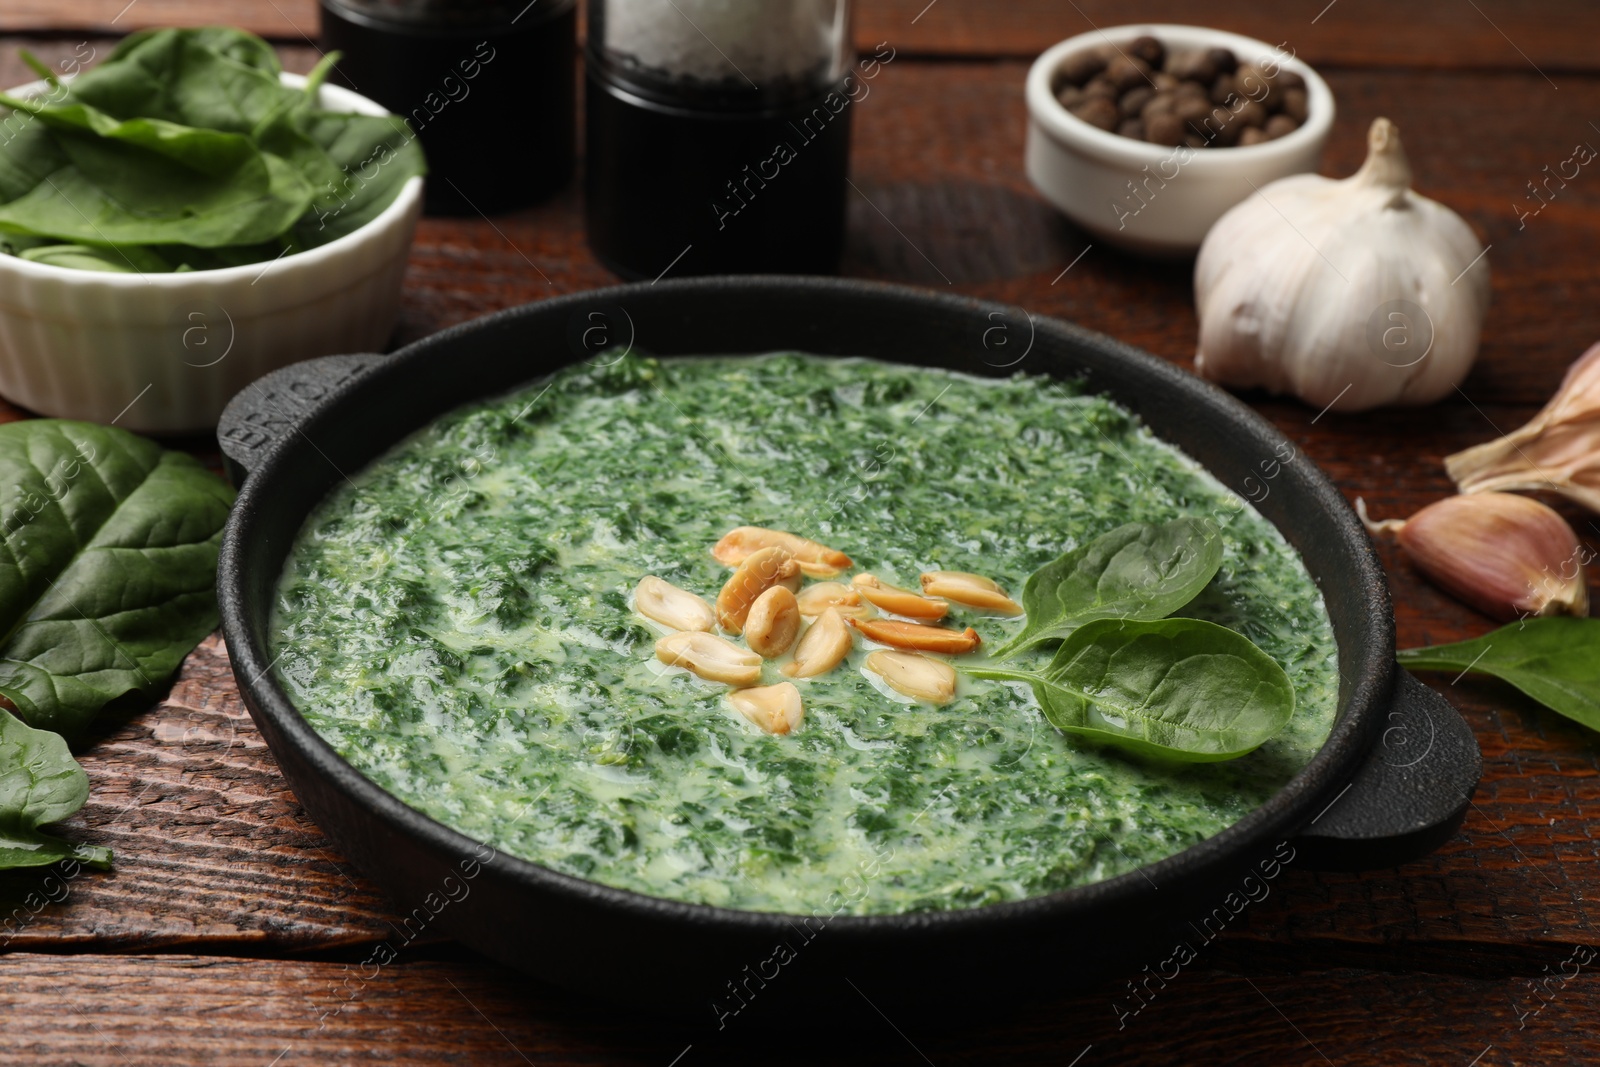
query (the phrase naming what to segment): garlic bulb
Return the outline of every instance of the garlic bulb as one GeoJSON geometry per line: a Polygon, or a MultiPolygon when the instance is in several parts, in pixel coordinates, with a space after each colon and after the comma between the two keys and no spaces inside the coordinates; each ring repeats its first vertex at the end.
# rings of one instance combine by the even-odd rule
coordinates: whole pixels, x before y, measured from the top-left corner
{"type": "Polygon", "coordinates": [[[1405,552],[1427,577],[1454,596],[1492,617],[1507,620],[1536,615],[1588,615],[1588,596],[1584,567],[1589,557],[1569,525],[1557,512],[1537,501],[1503,492],[1450,497],[1425,507],[1406,521],[1370,522],[1363,500],[1357,499],[1357,511],[1370,532],[1393,531],[1405,552]]]}
{"type": "Polygon", "coordinates": [[[1449,209],[1410,190],[1411,171],[1394,124],[1381,117],[1369,129],[1369,155],[1357,174],[1342,181],[1301,174],[1272,182],[1219,218],[1204,240],[1195,267],[1195,287],[1200,333],[1195,364],[1200,375],[1220,383],[1294,394],[1314,407],[1354,412],[1391,404],[1427,404],[1446,396],[1467,375],[1477,351],[1481,325],[1490,297],[1489,273],[1482,246],[1467,223],[1449,209]]]}
{"type": "Polygon", "coordinates": [[[1449,456],[1444,461],[1447,473],[1463,493],[1518,489],[1548,489],[1564,495],[1591,510],[1600,512],[1600,344],[1593,345],[1571,366],[1555,396],[1526,425],[1495,440],[1449,456]]]}

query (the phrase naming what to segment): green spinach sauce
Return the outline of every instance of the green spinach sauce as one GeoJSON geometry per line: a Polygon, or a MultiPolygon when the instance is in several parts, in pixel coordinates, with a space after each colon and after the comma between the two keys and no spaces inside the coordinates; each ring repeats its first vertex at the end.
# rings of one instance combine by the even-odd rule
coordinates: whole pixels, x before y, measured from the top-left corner
{"type": "MultiPolygon", "coordinates": [[[[1333,724],[1337,686],[1334,637],[1319,594],[1296,554],[1260,515],[1116,405],[1070,384],[1028,377],[997,381],[875,362],[788,355],[660,361],[631,356],[569,369],[547,384],[441,418],[332,493],[304,526],[279,586],[273,651],[281,679],[314,728],[363,773],[417,809],[505,852],[605,884],[676,899],[754,910],[871,914],[958,908],[1019,899],[1107,878],[1171,855],[1224,829],[1267,799],[1309,761],[1333,724]],[[767,736],[728,708],[725,688],[661,666],[651,653],[659,631],[629,609],[632,587],[649,573],[713,599],[728,572],[708,554],[718,537],[739,524],[783,528],[841,549],[885,580],[915,587],[920,571],[947,568],[991,575],[1016,596],[1029,573],[1063,551],[1126,521],[1156,522],[1190,513],[1216,516],[1227,544],[1220,574],[1184,613],[1239,629],[1285,666],[1298,698],[1291,725],[1255,753],[1227,763],[1160,768],[1068,740],[1047,725],[1023,685],[963,680],[961,696],[944,708],[907,702],[860,669],[863,647],[833,673],[800,683],[807,719],[790,737],[767,736]]],[[[1021,625],[953,609],[950,623],[976,626],[994,648],[1021,625]]]]}

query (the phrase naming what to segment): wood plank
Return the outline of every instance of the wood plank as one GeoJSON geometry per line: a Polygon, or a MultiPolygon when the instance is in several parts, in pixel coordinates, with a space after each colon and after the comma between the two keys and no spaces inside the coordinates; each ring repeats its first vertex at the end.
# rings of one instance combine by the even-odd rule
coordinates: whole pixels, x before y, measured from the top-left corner
{"type": "Polygon", "coordinates": [[[1033,57],[1062,39],[1097,29],[1139,22],[1200,24],[1247,35],[1274,45],[1282,43],[1314,65],[1464,69],[1531,70],[1535,65],[1547,73],[1596,70],[1597,58],[1583,40],[1600,27],[1600,10],[1582,0],[1547,0],[1536,5],[1499,0],[1476,0],[1471,6],[1452,0],[1410,0],[1402,5],[1378,0],[1298,0],[1288,3],[1212,2],[1201,8],[1184,0],[1143,0],[1137,4],[1110,0],[1013,0],[1004,4],[975,0],[863,0],[856,10],[859,42],[888,40],[916,54],[1033,57]]]}
{"type": "Polygon", "coordinates": [[[1197,963],[1154,992],[1137,1014],[1122,982],[1110,982],[1004,1016],[950,1020],[943,1025],[878,1015],[865,988],[831,1017],[798,1019],[774,1033],[732,1019],[725,1030],[690,1028],[572,998],[478,960],[399,961],[375,973],[348,964],[184,956],[62,957],[16,954],[0,958],[0,1004],[10,1009],[0,1036],[0,1058],[34,1065],[280,1067],[360,1060],[385,1063],[634,1067],[833,1064],[849,1067],[897,1064],[1201,1065],[1403,1065],[1592,1062],[1600,1048],[1590,1023],[1600,1009],[1600,983],[1563,944],[1523,975],[1485,979],[1340,968],[1286,975],[1261,966],[1238,972],[1197,963]]]}
{"type": "MultiPolygon", "coordinates": [[[[1560,85],[1562,73],[1597,70],[1600,61],[1589,44],[1600,31],[1600,10],[1584,0],[1549,0],[1537,5],[1488,0],[1465,6],[1457,0],[1417,0],[1401,5],[1375,0],[1302,0],[1286,5],[1264,5],[1241,0],[1212,3],[1202,13],[1184,0],[1146,0],[1137,4],[1098,0],[1063,3],[1057,0],[857,0],[855,38],[864,51],[885,40],[904,53],[935,56],[1033,57],[1057,41],[1091,30],[1136,22],[1202,23],[1289,47],[1314,65],[1542,71],[1560,85]]],[[[0,10],[0,32],[119,33],[147,27],[228,23],[286,43],[317,37],[319,21],[317,0],[75,0],[70,6],[49,0],[9,0],[0,10]]]]}
{"type": "Polygon", "coordinates": [[[9,0],[0,10],[0,32],[86,33],[100,35],[129,32],[150,27],[190,26],[226,23],[271,39],[298,40],[318,35],[318,0],[233,0],[226,4],[210,0],[75,0],[69,5],[43,0],[9,0]]]}
{"type": "Polygon", "coordinates": [[[177,680],[159,704],[114,726],[81,757],[91,779],[91,800],[66,826],[66,834],[111,846],[117,855],[112,873],[84,870],[65,880],[49,871],[29,870],[0,873],[0,950],[47,946],[53,951],[100,944],[143,950],[176,945],[225,944],[232,950],[287,951],[371,942],[390,936],[389,906],[367,882],[354,874],[297,804],[239,699],[220,634],[209,639],[187,658],[177,680]]]}

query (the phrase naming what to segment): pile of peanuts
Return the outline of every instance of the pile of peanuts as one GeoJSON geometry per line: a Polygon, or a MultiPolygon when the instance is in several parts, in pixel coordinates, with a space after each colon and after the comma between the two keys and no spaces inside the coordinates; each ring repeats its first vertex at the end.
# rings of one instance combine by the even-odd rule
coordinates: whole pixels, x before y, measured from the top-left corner
{"type": "Polygon", "coordinates": [[[1106,45],[1069,55],[1056,72],[1053,90],[1060,104],[1072,114],[1100,129],[1157,144],[1195,148],[1248,146],[1279,138],[1298,128],[1307,119],[1307,94],[1304,79],[1266,56],[1259,63],[1241,63],[1231,50],[1220,48],[1168,51],[1159,40],[1146,34],[1123,46],[1106,45]]]}

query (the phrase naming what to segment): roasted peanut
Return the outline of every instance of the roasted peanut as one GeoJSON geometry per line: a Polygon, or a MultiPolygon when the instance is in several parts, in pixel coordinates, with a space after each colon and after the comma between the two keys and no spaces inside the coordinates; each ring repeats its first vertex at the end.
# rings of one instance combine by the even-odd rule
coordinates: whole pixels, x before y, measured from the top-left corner
{"type": "Polygon", "coordinates": [[[735,567],[759,550],[772,547],[784,548],[795,559],[804,573],[813,577],[832,578],[853,564],[850,558],[843,553],[816,542],[782,531],[759,527],[745,526],[729,532],[712,549],[713,557],[727,566],[735,567]]]}
{"type": "Polygon", "coordinates": [[[786,682],[762,687],[739,689],[728,694],[729,703],[745,718],[770,734],[785,735],[799,727],[804,717],[803,703],[798,689],[793,683],[786,682]]]}
{"type": "Polygon", "coordinates": [[[863,603],[859,590],[838,582],[820,582],[804,587],[797,596],[799,609],[802,615],[808,617],[818,617],[830,608],[835,608],[843,615],[870,617],[876,614],[871,605],[863,603]]]}
{"type": "Polygon", "coordinates": [[[877,651],[870,654],[865,661],[866,669],[878,675],[894,690],[914,699],[940,704],[946,703],[954,698],[957,681],[956,671],[947,664],[910,652],[877,651]]]}
{"type": "Polygon", "coordinates": [[[758,654],[741,648],[718,636],[698,631],[683,631],[661,638],[655,645],[656,656],[663,664],[682,667],[703,679],[735,686],[752,686],[760,680],[762,659],[758,654]]]}
{"type": "Polygon", "coordinates": [[[852,578],[852,583],[862,596],[875,606],[887,612],[908,617],[932,621],[944,618],[948,612],[948,604],[943,601],[930,599],[914,592],[884,583],[872,574],[858,574],[852,578]]]}
{"type": "Polygon", "coordinates": [[[801,568],[786,548],[774,546],[757,550],[744,558],[722,589],[716,603],[717,621],[729,633],[741,633],[751,607],[759,596],[774,586],[783,586],[794,592],[799,590],[801,582],[801,568]]]}
{"type": "Polygon", "coordinates": [[[970,627],[963,632],[947,628],[892,620],[876,619],[872,620],[850,619],[850,623],[870,640],[897,648],[956,655],[974,652],[982,644],[979,634],[970,627]]]}
{"type": "Polygon", "coordinates": [[[1021,614],[1023,608],[1010,598],[998,584],[987,577],[967,572],[934,571],[922,573],[920,580],[924,594],[978,609],[1009,615],[1021,614]]]}
{"type": "Polygon", "coordinates": [[[801,619],[795,595],[790,589],[780,585],[770,588],[760,595],[751,606],[744,625],[744,637],[751,650],[768,659],[776,658],[789,650],[798,635],[801,619]]]}
{"type": "Polygon", "coordinates": [[[638,583],[635,599],[635,608],[641,615],[679,631],[709,631],[715,626],[716,618],[711,606],[702,598],[655,576],[647,576],[638,583]]]}
{"type": "Polygon", "coordinates": [[[782,668],[782,672],[792,678],[807,678],[825,674],[839,665],[849,653],[854,643],[854,632],[837,608],[829,608],[822,613],[807,629],[800,639],[792,662],[782,668]]]}

